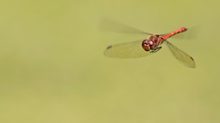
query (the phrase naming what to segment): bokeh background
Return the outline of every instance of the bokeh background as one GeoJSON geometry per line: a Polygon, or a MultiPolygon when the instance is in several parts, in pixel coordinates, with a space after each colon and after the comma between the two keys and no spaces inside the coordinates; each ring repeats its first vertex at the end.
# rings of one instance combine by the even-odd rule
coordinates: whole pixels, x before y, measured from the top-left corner
{"type": "Polygon", "coordinates": [[[219,75],[220,71],[220,47],[219,29],[220,17],[219,0],[213,0],[134,0],[41,0],[0,0],[0,122],[3,123],[187,123],[220,123],[220,79],[219,75]],[[196,35],[196,38],[190,38],[170,39],[174,44],[195,58],[197,66],[197,69],[191,69],[184,66],[176,60],[165,46],[160,51],[155,54],[145,58],[124,60],[105,57],[103,54],[104,49],[110,44],[125,42],[146,38],[146,35],[136,35],[101,31],[100,24],[103,18],[107,18],[127,24],[152,33],[164,33],[172,31],[182,26],[191,27],[196,27],[196,31],[191,34],[190,29],[186,34],[196,35]]]}

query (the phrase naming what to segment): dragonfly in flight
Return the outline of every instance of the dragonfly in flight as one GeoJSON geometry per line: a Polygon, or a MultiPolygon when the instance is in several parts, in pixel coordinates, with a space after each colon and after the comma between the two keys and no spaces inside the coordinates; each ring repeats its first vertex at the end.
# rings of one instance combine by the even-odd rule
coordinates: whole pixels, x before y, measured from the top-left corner
{"type": "Polygon", "coordinates": [[[174,45],[168,41],[168,39],[180,33],[187,31],[187,28],[185,27],[181,27],[181,28],[166,34],[154,34],[143,32],[142,33],[149,35],[149,38],[148,38],[141,40],[130,42],[112,45],[108,46],[104,52],[105,55],[109,57],[124,58],[135,58],[147,56],[150,54],[156,53],[158,51],[162,48],[161,44],[165,43],[175,58],[186,66],[191,68],[195,68],[196,67],[195,60],[189,55],[183,51],[178,48],[174,45]]]}

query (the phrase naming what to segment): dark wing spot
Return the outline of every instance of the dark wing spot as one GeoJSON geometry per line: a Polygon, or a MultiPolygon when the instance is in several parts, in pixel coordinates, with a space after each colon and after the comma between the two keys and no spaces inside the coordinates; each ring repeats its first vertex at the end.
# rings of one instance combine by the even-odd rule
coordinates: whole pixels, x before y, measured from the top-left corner
{"type": "Polygon", "coordinates": [[[105,49],[109,49],[112,48],[112,45],[110,45],[105,49]]]}

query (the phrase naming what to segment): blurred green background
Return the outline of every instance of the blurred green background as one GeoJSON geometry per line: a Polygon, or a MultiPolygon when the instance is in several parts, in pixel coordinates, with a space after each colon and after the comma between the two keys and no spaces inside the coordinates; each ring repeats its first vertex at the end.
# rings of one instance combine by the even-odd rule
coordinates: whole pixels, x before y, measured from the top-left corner
{"type": "Polygon", "coordinates": [[[220,71],[220,48],[219,27],[220,17],[219,0],[183,0],[179,1],[173,0],[96,0],[61,0],[0,0],[0,7],[0,123],[187,123],[220,123],[220,83],[220,79],[219,75],[220,71]],[[126,60],[108,58],[103,55],[103,51],[109,44],[113,44],[146,38],[146,36],[104,32],[99,28],[100,22],[103,18],[107,18],[121,22],[141,29],[153,33],[164,33],[172,31],[182,26],[191,27],[199,27],[195,33],[196,38],[190,39],[171,39],[171,42],[194,57],[197,65],[197,69],[191,69],[184,66],[177,61],[165,46],[157,53],[148,57],[126,60]]]}

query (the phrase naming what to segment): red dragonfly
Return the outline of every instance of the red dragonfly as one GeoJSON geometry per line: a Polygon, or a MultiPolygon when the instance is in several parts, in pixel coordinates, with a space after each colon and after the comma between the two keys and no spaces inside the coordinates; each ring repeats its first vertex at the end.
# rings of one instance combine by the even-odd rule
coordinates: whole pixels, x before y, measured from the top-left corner
{"type": "Polygon", "coordinates": [[[183,63],[186,66],[191,68],[195,68],[196,65],[194,59],[189,55],[175,46],[166,39],[168,39],[173,36],[183,32],[187,31],[187,28],[183,27],[180,28],[170,33],[166,34],[155,34],[147,33],[143,32],[146,34],[151,36],[150,37],[143,40],[136,41],[125,43],[117,44],[108,46],[106,49],[104,53],[105,55],[110,57],[127,58],[135,58],[147,56],[147,55],[155,53],[161,49],[163,47],[161,46],[164,42],[166,44],[176,59],[183,63]]]}

